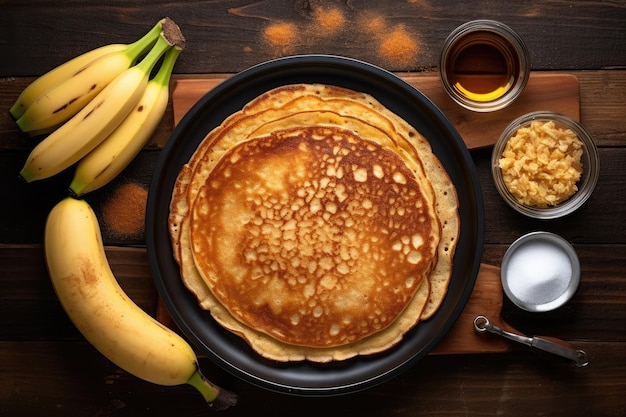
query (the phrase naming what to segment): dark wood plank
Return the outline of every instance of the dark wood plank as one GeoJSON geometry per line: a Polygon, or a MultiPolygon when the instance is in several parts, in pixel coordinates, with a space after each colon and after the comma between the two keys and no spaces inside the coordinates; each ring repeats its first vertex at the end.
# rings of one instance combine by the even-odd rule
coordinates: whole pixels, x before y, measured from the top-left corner
{"type": "MultiPolygon", "coordinates": [[[[77,331],[68,319],[59,302],[50,282],[46,268],[42,245],[10,245],[0,244],[0,340],[60,340],[81,338],[77,331]]],[[[133,248],[107,247],[107,256],[112,269],[118,280],[131,299],[150,314],[156,315],[157,294],[150,273],[145,249],[133,248]]]]}
{"type": "Polygon", "coordinates": [[[626,118],[619,116],[624,114],[626,91],[626,78],[623,71],[577,71],[576,74],[579,80],[581,107],[581,120],[594,138],[598,146],[625,146],[626,118]]]}
{"type": "MultiPolygon", "coordinates": [[[[506,354],[480,355],[428,356],[402,375],[374,388],[350,395],[326,398],[304,398],[269,392],[235,379],[205,359],[200,360],[202,371],[213,381],[238,393],[240,399],[237,406],[218,414],[225,416],[266,415],[291,417],[296,413],[303,417],[324,415],[411,416],[501,415],[600,416],[622,416],[626,411],[626,401],[623,393],[626,388],[626,360],[624,343],[580,343],[590,356],[590,366],[580,369],[560,359],[526,349],[506,354]]],[[[81,342],[67,343],[43,341],[21,342],[0,342],[0,413],[7,416],[47,417],[77,415],[118,416],[189,415],[210,415],[211,411],[190,386],[161,387],[138,380],[110,363],[89,345],[81,342]]]]}
{"type": "Polygon", "coordinates": [[[626,218],[626,206],[618,203],[626,198],[626,189],[623,178],[624,148],[600,148],[600,176],[595,191],[584,205],[570,216],[550,221],[539,221],[525,217],[511,209],[498,194],[492,179],[490,158],[492,150],[488,149],[473,151],[472,155],[478,171],[485,207],[485,212],[488,220],[485,224],[485,243],[511,243],[521,235],[534,230],[544,230],[557,233],[573,243],[612,244],[623,243],[626,235],[626,224],[622,219],[626,218]]]}
{"type": "Polygon", "coordinates": [[[330,53],[362,59],[395,71],[431,69],[437,65],[439,51],[447,35],[459,25],[473,18],[486,18],[499,20],[512,26],[525,40],[531,53],[532,67],[537,70],[596,69],[624,66],[626,50],[626,32],[622,29],[626,17],[626,9],[621,2],[554,1],[529,4],[523,2],[497,3],[487,0],[473,1],[470,14],[465,2],[458,0],[442,2],[325,2],[317,0],[300,0],[293,2],[266,0],[252,2],[241,0],[220,0],[207,3],[198,1],[179,3],[160,0],[145,7],[144,2],[135,0],[123,2],[81,2],[78,8],[72,2],[50,5],[40,2],[36,8],[29,2],[5,2],[0,22],[3,32],[0,55],[13,59],[0,61],[0,77],[34,76],[96,46],[113,42],[126,43],[138,38],[163,16],[169,16],[179,24],[188,41],[188,50],[180,59],[176,72],[191,74],[195,73],[236,72],[260,62],[287,54],[330,53]],[[418,43],[414,58],[397,62],[380,53],[379,45],[396,30],[403,30],[418,43]],[[286,45],[275,45],[269,42],[263,32],[270,26],[277,23],[293,24],[296,28],[294,40],[286,45]],[[320,13],[333,7],[345,20],[335,31],[326,19],[319,19],[320,13]],[[383,22],[382,27],[372,33],[363,22],[378,16],[383,22]]]}
{"type": "MultiPolygon", "coordinates": [[[[68,189],[72,176],[72,168],[49,179],[38,181],[28,184],[18,178],[18,174],[28,154],[27,150],[18,152],[0,152],[0,178],[4,179],[0,185],[0,195],[8,203],[0,205],[0,242],[27,243],[41,243],[47,214],[54,205],[69,194],[68,189]]],[[[159,156],[158,152],[147,150],[141,153],[117,178],[106,186],[84,197],[92,206],[99,216],[104,239],[107,244],[132,245],[144,245],[145,241],[143,233],[132,235],[120,235],[111,230],[102,214],[102,208],[111,199],[117,188],[124,184],[131,183],[148,190],[153,173],[159,156]]],[[[142,210],[142,208],[128,205],[128,210],[142,210]]]]}
{"type": "MultiPolygon", "coordinates": [[[[626,146],[623,139],[626,132],[626,118],[622,117],[626,92],[626,78],[623,71],[574,71],[570,73],[578,78],[580,91],[580,114],[582,121],[590,131],[599,146],[626,146]]],[[[20,133],[9,113],[0,111],[0,150],[15,150],[26,151],[32,149],[38,139],[31,139],[20,133]]],[[[34,78],[8,78],[0,80],[0,107],[8,110],[21,92],[34,78]]],[[[165,115],[159,127],[145,148],[150,150],[162,148],[169,138],[174,125],[174,115],[172,111],[172,104],[170,100],[169,110],[165,115]]],[[[176,74],[173,80],[184,80],[201,77],[221,80],[228,76],[223,74],[215,75],[186,75],[176,74]]],[[[433,76],[432,72],[412,73],[409,75],[418,81],[421,76],[428,78],[433,76]]]]}
{"type": "MultiPolygon", "coordinates": [[[[472,151],[472,155],[478,171],[485,207],[490,220],[485,224],[486,243],[510,243],[522,234],[535,229],[544,229],[561,235],[574,243],[586,241],[591,236],[595,244],[622,243],[626,235],[626,224],[618,219],[626,219],[626,206],[617,202],[626,200],[626,184],[620,175],[626,155],[626,147],[613,148],[600,148],[601,171],[596,191],[580,210],[566,218],[545,222],[528,219],[509,208],[497,193],[491,175],[490,159],[491,149],[472,151]]],[[[65,195],[72,175],[69,171],[53,178],[28,184],[24,183],[16,177],[27,152],[0,152],[0,177],[6,180],[0,184],[0,193],[9,203],[0,206],[0,242],[41,243],[45,219],[50,208],[65,195]],[[32,227],[23,228],[24,223],[32,227]]],[[[159,155],[156,151],[144,151],[114,182],[86,197],[98,213],[118,186],[130,181],[148,189],[159,155]]],[[[104,236],[107,244],[140,245],[144,243],[143,236],[124,237],[117,236],[104,227],[104,236]]]]}
{"type": "MultiPolygon", "coordinates": [[[[581,262],[582,279],[577,293],[567,305],[556,311],[539,315],[523,312],[504,299],[502,316],[506,323],[527,334],[542,334],[570,340],[584,340],[593,339],[626,342],[626,329],[623,325],[626,320],[626,281],[622,278],[626,264],[626,245],[614,245],[609,253],[604,245],[584,245],[575,247],[581,262]]],[[[0,301],[0,340],[76,339],[77,333],[65,316],[49,282],[41,247],[37,245],[0,244],[0,301]]],[[[130,297],[149,313],[156,317],[157,295],[152,279],[145,249],[109,246],[106,251],[113,270],[121,285],[128,293],[130,297]]],[[[498,266],[507,245],[486,245],[484,261],[498,266]]]]}
{"type": "MultiPolygon", "coordinates": [[[[505,296],[503,304],[503,319],[515,328],[528,335],[547,335],[575,340],[626,341],[626,327],[622,324],[626,316],[626,286],[623,279],[626,268],[626,245],[581,245],[573,244],[581,263],[581,280],[578,290],[572,299],[564,306],[554,311],[540,314],[526,312],[516,307],[505,296]]],[[[499,265],[506,250],[507,245],[485,245],[483,261],[495,265],[499,265]]]]}

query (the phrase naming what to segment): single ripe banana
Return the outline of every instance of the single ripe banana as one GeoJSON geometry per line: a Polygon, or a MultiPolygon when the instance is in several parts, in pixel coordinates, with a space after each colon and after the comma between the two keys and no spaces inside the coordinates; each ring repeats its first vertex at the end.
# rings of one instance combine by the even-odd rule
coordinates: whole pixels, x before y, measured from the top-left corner
{"type": "Polygon", "coordinates": [[[84,53],[60,65],[37,78],[24,89],[16,101],[10,109],[10,114],[16,119],[20,118],[29,106],[42,94],[61,82],[73,76],[82,68],[93,61],[103,56],[113,52],[119,52],[127,49],[130,45],[120,44],[108,44],[84,53]]]}
{"type": "MultiPolygon", "coordinates": [[[[154,46],[141,62],[123,72],[108,85],[91,101],[73,117],[48,136],[33,149],[20,173],[21,177],[28,182],[50,177],[73,165],[92,150],[119,126],[124,119],[131,111],[144,93],[152,69],[160,58],[176,41],[172,42],[171,38],[177,34],[183,39],[180,31],[172,33],[172,29],[162,31],[154,46]]],[[[179,29],[173,22],[175,29],[179,29]]]]}
{"type": "MultiPolygon", "coordinates": [[[[138,57],[151,47],[158,38],[162,30],[162,19],[145,35],[140,39],[119,51],[107,53],[89,62],[71,73],[69,77],[64,79],[57,83],[50,82],[50,87],[42,92],[25,110],[23,114],[17,119],[16,124],[22,131],[34,136],[55,128],[72,117],[103,90],[110,82],[134,64],[138,57]]],[[[39,84],[47,84],[45,76],[39,84]]]]}
{"type": "Polygon", "coordinates": [[[70,185],[70,192],[77,197],[97,189],[107,184],[114,178],[130,163],[146,144],[158,126],[166,110],[169,98],[169,83],[174,65],[182,50],[180,46],[175,46],[168,50],[156,75],[150,80],[142,97],[131,112],[117,128],[101,143],[92,151],[79,161],[72,181],[70,185]]]}
{"type": "Polygon", "coordinates": [[[168,386],[187,384],[194,386],[210,404],[223,409],[236,403],[236,395],[208,381],[201,373],[196,355],[188,343],[177,334],[158,322],[133,302],[119,285],[107,261],[97,217],[87,201],[67,197],[52,208],[46,221],[44,246],[47,265],[52,284],[62,306],[71,320],[84,337],[100,352],[119,367],[141,379],[157,384],[168,386]]]}

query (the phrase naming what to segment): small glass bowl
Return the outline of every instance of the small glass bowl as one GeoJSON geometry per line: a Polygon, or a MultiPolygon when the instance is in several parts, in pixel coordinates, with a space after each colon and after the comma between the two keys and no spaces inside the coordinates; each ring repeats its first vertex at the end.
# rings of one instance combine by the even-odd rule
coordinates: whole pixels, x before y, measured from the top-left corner
{"type": "Polygon", "coordinates": [[[535,231],[522,236],[510,245],[503,258],[501,268],[501,280],[504,292],[513,303],[524,310],[532,312],[546,312],[559,308],[569,301],[578,289],[581,271],[578,257],[572,245],[562,237],[553,233],[541,231],[535,231]]]}
{"type": "Polygon", "coordinates": [[[508,205],[520,213],[532,218],[545,220],[558,218],[571,214],[585,203],[592,193],[599,177],[599,159],[596,145],[592,137],[582,124],[567,115],[548,111],[537,111],[522,116],[512,121],[503,132],[493,148],[492,159],[492,173],[495,185],[500,195],[508,205]],[[500,159],[508,141],[516,132],[520,128],[528,126],[532,121],[554,121],[557,127],[571,129],[583,143],[583,153],[581,158],[582,168],[582,175],[577,184],[578,189],[575,194],[568,199],[554,206],[546,208],[538,208],[522,204],[510,193],[505,184],[499,164],[500,159]]]}
{"type": "Polygon", "coordinates": [[[444,43],[439,57],[439,71],[442,84],[447,93],[456,103],[465,108],[477,112],[490,112],[502,109],[512,103],[522,92],[527,84],[530,74],[530,54],[524,41],[518,33],[503,23],[495,20],[481,19],[464,23],[449,34],[444,43]],[[482,95],[472,91],[467,91],[455,82],[451,74],[455,69],[462,56],[471,55],[474,65],[480,63],[480,69],[475,68],[476,74],[488,74],[492,69],[483,49],[482,53],[474,48],[486,48],[497,51],[501,59],[506,62],[506,87],[502,86],[499,92],[492,97],[478,99],[473,97],[482,95]]]}

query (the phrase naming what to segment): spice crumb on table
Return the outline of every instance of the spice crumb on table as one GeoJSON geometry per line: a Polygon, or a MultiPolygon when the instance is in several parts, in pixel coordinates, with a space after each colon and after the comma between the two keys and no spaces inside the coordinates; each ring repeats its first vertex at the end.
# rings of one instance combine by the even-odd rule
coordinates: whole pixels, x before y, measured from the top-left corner
{"type": "Polygon", "coordinates": [[[413,35],[408,32],[404,26],[398,25],[388,33],[384,35],[380,43],[378,51],[380,56],[392,66],[410,65],[415,63],[419,51],[419,44],[413,35]]]}
{"type": "Polygon", "coordinates": [[[284,52],[288,52],[291,49],[297,38],[297,28],[295,24],[286,22],[280,22],[278,23],[274,23],[265,28],[264,32],[264,36],[267,42],[274,47],[287,48],[284,52]]]}
{"type": "Polygon", "coordinates": [[[145,214],[147,199],[147,190],[138,184],[132,183],[127,183],[121,185],[113,191],[110,197],[104,204],[102,208],[103,220],[107,228],[114,234],[125,236],[133,236],[144,232],[145,214]]]}
{"type": "Polygon", "coordinates": [[[316,24],[321,30],[321,35],[325,35],[329,36],[334,34],[346,26],[346,19],[343,12],[338,8],[332,7],[334,8],[319,8],[315,10],[314,15],[316,24]]]}
{"type": "Polygon", "coordinates": [[[312,19],[304,25],[295,22],[283,21],[273,22],[264,28],[262,35],[266,44],[273,48],[278,55],[286,55],[295,53],[298,46],[303,46],[311,42],[319,42],[329,38],[346,37],[353,37],[355,33],[347,33],[346,28],[356,25],[358,30],[353,31],[374,41],[376,54],[390,67],[412,67],[416,65],[417,59],[421,50],[421,46],[417,35],[411,31],[403,24],[390,25],[383,16],[367,9],[350,19],[346,15],[340,8],[334,7],[331,8],[317,8],[312,11],[312,19]]]}

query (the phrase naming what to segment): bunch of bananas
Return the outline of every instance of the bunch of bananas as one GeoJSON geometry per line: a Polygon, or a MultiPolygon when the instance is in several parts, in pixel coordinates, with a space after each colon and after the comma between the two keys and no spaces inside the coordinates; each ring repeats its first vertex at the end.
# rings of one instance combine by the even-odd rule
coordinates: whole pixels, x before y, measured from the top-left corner
{"type": "Polygon", "coordinates": [[[146,381],[166,386],[188,384],[196,388],[214,409],[224,409],[237,403],[236,395],[210,382],[201,373],[196,355],[190,345],[176,333],[162,325],[133,302],[119,285],[108,263],[97,218],[89,204],[79,196],[103,186],[116,176],[141,150],[158,125],[166,109],[169,96],[169,82],[175,62],[184,47],[184,38],[177,25],[169,17],[160,21],[142,38],[128,45],[107,45],[84,54],[43,75],[26,88],[10,111],[21,130],[32,135],[50,133],[31,152],[20,174],[28,182],[49,177],[77,163],[75,174],[70,186],[71,195],[57,203],[47,217],[44,236],[45,259],[53,286],[64,310],[82,335],[107,358],[128,372],[146,381]],[[154,78],[149,78],[158,61],[162,63],[154,78]]]}
{"type": "Polygon", "coordinates": [[[139,40],[127,45],[114,44],[101,47],[73,59],[38,78],[24,90],[10,110],[20,130],[33,136],[50,133],[30,153],[19,175],[27,182],[48,178],[78,163],[70,188],[72,195],[79,196],[102,187],[118,175],[135,157],[155,131],[166,109],[169,96],[169,82],[174,64],[184,47],[184,38],[177,25],[170,18],[164,18],[139,40]],[[165,56],[156,75],[150,79],[153,70],[164,54],[165,56]]]}

